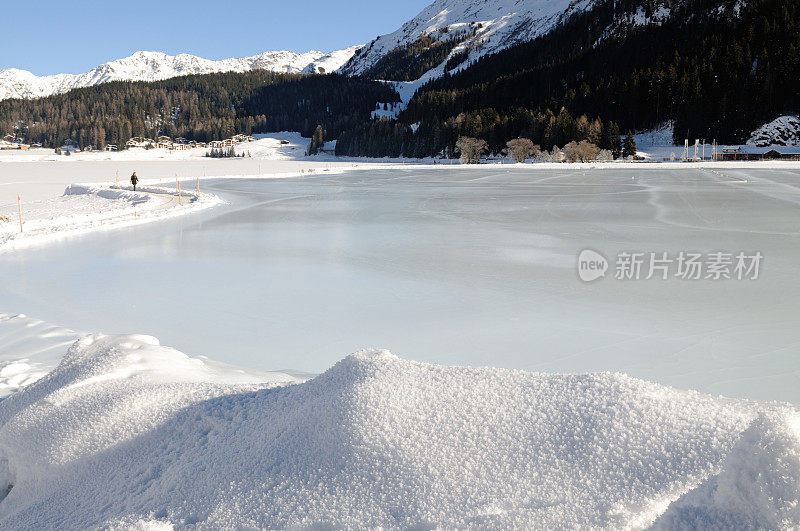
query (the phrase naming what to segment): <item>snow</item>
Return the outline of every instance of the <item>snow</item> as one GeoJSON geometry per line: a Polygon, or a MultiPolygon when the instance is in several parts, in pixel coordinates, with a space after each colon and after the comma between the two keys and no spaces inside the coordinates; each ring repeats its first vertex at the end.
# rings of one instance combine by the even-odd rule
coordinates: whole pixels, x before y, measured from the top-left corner
{"type": "Polygon", "coordinates": [[[334,71],[343,65],[361,46],[353,46],[348,48],[327,53],[312,51],[300,54],[289,51],[265,52],[255,56],[214,61],[187,54],[181,54],[173,56],[158,52],[139,51],[128,57],[103,64],[85,73],[77,75],[61,74],[39,77],[28,71],[12,69],[0,71],[0,100],[11,98],[35,98],[63,93],[76,88],[92,86],[112,81],[156,81],[184,75],[223,72],[244,72],[257,69],[289,73],[317,73],[321,67],[327,72],[334,71]]]}
{"type": "MultiPolygon", "coordinates": [[[[397,47],[415,41],[421,33],[430,34],[444,27],[452,30],[469,29],[469,23],[477,23],[481,25],[474,40],[475,47],[470,53],[468,61],[460,68],[483,55],[494,53],[518,43],[530,40],[547,33],[571,15],[587,9],[594,5],[595,0],[496,0],[477,2],[470,0],[436,0],[416,16],[394,32],[379,37],[364,47],[360,54],[356,55],[341,68],[341,72],[350,75],[361,75],[387,53],[397,47]]],[[[441,76],[444,72],[444,63],[429,72],[420,80],[441,76]]],[[[465,49],[465,43],[454,49],[453,54],[465,49]]]]}
{"type": "MultiPolygon", "coordinates": [[[[758,428],[747,429],[760,414],[787,415],[788,407],[729,400],[675,390],[617,374],[550,375],[489,368],[447,367],[403,360],[381,350],[363,351],[345,358],[320,376],[302,384],[281,373],[257,376],[219,367],[162,346],[152,337],[88,335],[77,342],[53,372],[0,403],[0,486],[11,490],[0,505],[0,525],[5,528],[126,526],[130,525],[217,528],[531,527],[619,528],[650,524],[679,496],[724,470],[758,428]]],[[[764,458],[748,465],[766,476],[798,481],[797,468],[774,467],[781,462],[764,458]]],[[[796,438],[778,437],[777,451],[789,455],[798,450],[796,438]]],[[[729,509],[759,511],[730,498],[718,502],[729,509]]],[[[798,525],[797,515],[784,509],[782,523],[798,525]]],[[[797,493],[786,487],[781,502],[797,502],[797,493]]]]}
{"type": "Polygon", "coordinates": [[[782,116],[754,131],[747,142],[748,145],[759,147],[800,147],[800,117],[787,115],[788,116],[782,116]]]}
{"type": "MultiPolygon", "coordinates": [[[[187,190],[168,189],[163,187],[141,186],[135,192],[129,187],[86,185],[77,184],[68,186],[61,197],[34,201],[26,201],[21,213],[22,226],[20,226],[19,213],[13,221],[8,215],[8,221],[0,222],[0,253],[49,242],[56,239],[103,230],[109,230],[146,223],[201,210],[220,204],[221,200],[213,194],[198,193],[192,187],[187,190]]],[[[0,211],[13,211],[13,205],[0,203],[0,211]]]]}
{"type": "Polygon", "coordinates": [[[655,529],[721,528],[738,529],[796,529],[800,524],[800,415],[796,412],[783,411],[770,413],[762,413],[743,434],[725,460],[721,472],[713,476],[672,504],[654,525],[655,529]]]}

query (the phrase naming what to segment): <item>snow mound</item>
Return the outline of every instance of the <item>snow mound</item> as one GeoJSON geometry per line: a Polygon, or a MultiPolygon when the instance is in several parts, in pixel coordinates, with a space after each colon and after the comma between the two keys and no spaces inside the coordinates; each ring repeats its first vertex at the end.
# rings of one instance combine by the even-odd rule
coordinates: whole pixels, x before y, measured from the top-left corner
{"type": "Polygon", "coordinates": [[[0,528],[169,527],[231,528],[498,527],[582,527],[615,528],[650,524],[674,499],[721,470],[722,463],[763,406],[679,391],[616,374],[550,375],[486,368],[445,367],[403,360],[385,351],[365,351],[349,356],[315,379],[294,386],[285,374],[259,378],[220,368],[165,347],[147,336],[87,336],[76,343],[55,371],[0,403],[0,491],[8,493],[0,504],[0,528]]]}
{"type": "Polygon", "coordinates": [[[744,433],[727,458],[721,473],[711,478],[672,504],[669,509],[654,525],[659,529],[693,528],[766,529],[800,529],[800,416],[796,413],[761,414],[744,433]]]}
{"type": "Polygon", "coordinates": [[[782,116],[754,131],[746,144],[758,147],[779,146],[789,147],[800,146],[800,118],[793,116],[782,116]]]}

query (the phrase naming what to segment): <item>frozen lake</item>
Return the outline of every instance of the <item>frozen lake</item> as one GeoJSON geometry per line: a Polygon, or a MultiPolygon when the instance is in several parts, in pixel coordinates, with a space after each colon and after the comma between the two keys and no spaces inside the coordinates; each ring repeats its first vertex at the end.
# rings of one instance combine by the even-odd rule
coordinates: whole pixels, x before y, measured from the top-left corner
{"type": "Polygon", "coordinates": [[[550,372],[616,371],[674,386],[739,397],[800,402],[800,267],[800,170],[617,169],[584,171],[485,166],[480,168],[366,171],[281,180],[216,180],[204,184],[231,204],[178,219],[65,240],[45,247],[0,255],[0,310],[27,314],[78,330],[150,334],[185,352],[258,369],[322,371],[347,354],[364,347],[385,347],[402,357],[445,364],[487,365],[550,372]],[[758,280],[614,280],[614,259],[622,252],[760,252],[764,256],[758,280]],[[577,278],[577,253],[589,247],[612,261],[607,277],[589,285],[577,278]]]}

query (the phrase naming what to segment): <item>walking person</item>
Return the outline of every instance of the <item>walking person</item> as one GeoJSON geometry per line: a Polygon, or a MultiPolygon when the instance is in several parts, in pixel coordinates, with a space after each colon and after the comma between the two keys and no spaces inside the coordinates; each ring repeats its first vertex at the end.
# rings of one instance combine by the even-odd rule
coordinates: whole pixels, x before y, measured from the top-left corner
{"type": "Polygon", "coordinates": [[[135,171],[134,171],[130,179],[131,182],[133,186],[133,191],[136,191],[136,187],[139,181],[135,171]]]}

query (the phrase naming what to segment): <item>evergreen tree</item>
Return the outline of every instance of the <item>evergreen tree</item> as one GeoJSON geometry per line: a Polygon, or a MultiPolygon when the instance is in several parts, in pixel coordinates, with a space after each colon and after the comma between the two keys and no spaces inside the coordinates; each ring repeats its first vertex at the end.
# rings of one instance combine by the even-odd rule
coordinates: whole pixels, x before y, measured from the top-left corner
{"type": "Polygon", "coordinates": [[[624,143],[622,154],[624,158],[632,157],[636,155],[637,151],[637,147],[633,133],[628,129],[624,143]]]}

